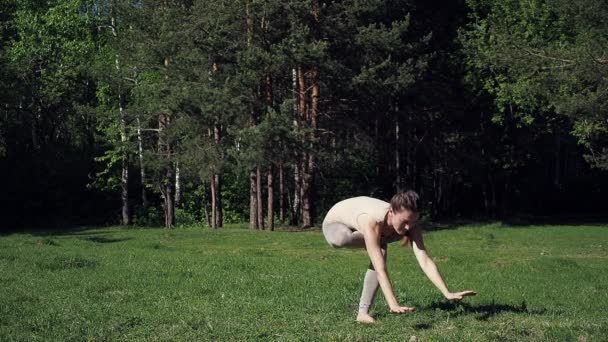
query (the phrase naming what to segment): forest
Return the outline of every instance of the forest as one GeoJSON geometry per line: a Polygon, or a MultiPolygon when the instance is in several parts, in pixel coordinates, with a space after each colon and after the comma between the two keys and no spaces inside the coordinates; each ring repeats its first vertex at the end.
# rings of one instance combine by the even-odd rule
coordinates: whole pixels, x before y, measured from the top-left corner
{"type": "Polygon", "coordinates": [[[88,225],[162,226],[201,225],[216,228],[233,223],[248,223],[251,229],[274,230],[279,224],[306,228],[319,225],[328,209],[342,198],[365,195],[387,200],[397,191],[412,189],[420,193],[425,218],[436,220],[484,220],[600,218],[608,213],[608,25],[608,2],[601,0],[425,0],[212,0],[1,0],[0,11],[0,205],[3,216],[0,230],[88,225]]]}

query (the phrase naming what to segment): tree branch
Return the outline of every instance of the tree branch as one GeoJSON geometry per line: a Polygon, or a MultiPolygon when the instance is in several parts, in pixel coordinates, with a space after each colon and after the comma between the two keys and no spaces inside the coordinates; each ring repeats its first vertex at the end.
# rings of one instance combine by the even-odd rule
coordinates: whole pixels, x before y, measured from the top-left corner
{"type": "Polygon", "coordinates": [[[599,64],[606,65],[608,65],[608,56],[602,56],[604,57],[595,58],[594,61],[599,64]]]}
{"type": "Polygon", "coordinates": [[[576,62],[576,61],[568,59],[559,58],[545,55],[541,54],[542,53],[535,52],[527,48],[523,47],[518,47],[520,48],[524,51],[531,55],[542,58],[557,61],[573,64],[577,63],[576,62]]]}

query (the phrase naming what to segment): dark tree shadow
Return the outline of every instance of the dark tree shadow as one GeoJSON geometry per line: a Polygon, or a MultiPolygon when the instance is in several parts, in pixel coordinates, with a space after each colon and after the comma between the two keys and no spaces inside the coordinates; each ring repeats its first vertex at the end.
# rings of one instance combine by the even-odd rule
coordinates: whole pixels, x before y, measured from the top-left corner
{"type": "Polygon", "coordinates": [[[90,237],[83,239],[86,240],[91,241],[97,243],[103,244],[108,243],[112,243],[126,241],[133,239],[131,238],[110,238],[102,236],[92,236],[94,237],[90,237]]]}
{"type": "MultiPolygon", "coordinates": [[[[0,236],[9,236],[13,234],[28,234],[32,236],[42,237],[65,236],[72,236],[76,237],[81,236],[86,236],[103,235],[108,234],[108,231],[103,231],[104,228],[122,228],[112,232],[120,232],[122,229],[127,230],[140,227],[126,226],[118,226],[84,226],[74,227],[52,228],[23,228],[11,230],[0,231],[0,236]]],[[[166,228],[162,227],[146,227],[146,229],[155,229],[162,230],[166,228]]]]}
{"type": "Polygon", "coordinates": [[[481,227],[497,222],[493,221],[477,220],[476,221],[470,220],[451,220],[449,221],[428,221],[423,223],[422,226],[425,231],[433,231],[450,230],[457,229],[463,227],[481,227]]]}
{"type": "Polygon", "coordinates": [[[316,231],[320,232],[322,231],[321,227],[312,226],[312,227],[303,228],[296,226],[281,226],[279,227],[275,227],[275,230],[281,232],[291,232],[295,233],[310,232],[316,231]]]}
{"type": "Polygon", "coordinates": [[[459,220],[437,221],[427,221],[422,224],[424,230],[429,232],[436,231],[457,229],[463,227],[481,227],[498,223],[501,228],[508,228],[525,229],[534,226],[608,226],[608,217],[604,216],[568,216],[564,215],[544,216],[513,215],[502,219],[490,220],[459,220]]]}
{"type": "Polygon", "coordinates": [[[448,311],[452,317],[473,314],[478,315],[476,318],[483,321],[502,313],[506,312],[530,315],[542,315],[546,313],[547,309],[532,309],[528,308],[527,304],[524,300],[519,306],[508,304],[502,304],[494,303],[478,305],[472,305],[468,303],[460,302],[453,302],[437,301],[426,307],[421,308],[421,310],[437,310],[448,311]]]}
{"type": "Polygon", "coordinates": [[[8,236],[14,234],[28,234],[34,236],[51,236],[74,235],[97,234],[102,234],[105,232],[88,232],[86,231],[103,228],[105,226],[79,226],[77,227],[47,228],[35,227],[12,229],[8,229],[0,231],[0,235],[4,236],[8,236]]]}
{"type": "Polygon", "coordinates": [[[417,323],[412,326],[415,330],[426,330],[432,328],[432,325],[428,323],[417,323]]]}
{"type": "MultiPolygon", "coordinates": [[[[465,315],[474,315],[476,320],[485,321],[497,315],[505,312],[529,315],[542,315],[546,313],[547,309],[530,309],[525,301],[518,305],[492,303],[479,305],[473,305],[462,302],[456,302],[436,301],[427,306],[420,307],[416,307],[416,312],[432,312],[439,310],[447,312],[450,317],[457,317],[465,315]]],[[[433,322],[416,322],[411,326],[416,330],[425,330],[433,327],[433,322]]],[[[377,319],[382,319],[392,314],[388,310],[383,310],[373,315],[377,319]]]]}
{"type": "Polygon", "coordinates": [[[528,226],[541,226],[545,225],[558,226],[571,225],[575,226],[579,225],[592,226],[603,226],[608,225],[608,218],[604,215],[602,216],[594,215],[562,215],[542,216],[520,215],[515,215],[504,219],[502,222],[504,227],[513,228],[520,228],[528,226]]]}

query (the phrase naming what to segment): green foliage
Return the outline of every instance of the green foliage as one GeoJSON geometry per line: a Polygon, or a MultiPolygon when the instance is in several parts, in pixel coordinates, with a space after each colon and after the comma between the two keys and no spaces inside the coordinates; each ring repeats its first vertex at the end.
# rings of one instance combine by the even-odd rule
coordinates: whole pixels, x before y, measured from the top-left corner
{"type": "MultiPolygon", "coordinates": [[[[191,182],[182,183],[183,191],[179,209],[183,211],[184,215],[188,217],[188,220],[192,219],[198,222],[203,222],[207,224],[204,212],[205,210],[209,211],[209,199],[208,188],[206,183],[199,184],[195,184],[191,182]]],[[[177,223],[181,224],[180,220],[176,219],[177,223]]]]}
{"type": "Polygon", "coordinates": [[[104,168],[95,174],[95,178],[88,186],[110,191],[117,191],[120,189],[121,185],[120,169],[122,160],[122,155],[120,151],[112,150],[107,150],[103,156],[95,157],[95,161],[102,163],[104,168]]]}
{"type": "Polygon", "coordinates": [[[92,19],[87,12],[82,13],[82,2],[78,0],[73,0],[47,4],[32,2],[19,2],[12,22],[18,38],[11,44],[8,54],[17,72],[21,78],[31,83],[33,93],[41,104],[32,103],[33,108],[41,106],[41,110],[71,105],[73,101],[78,101],[78,95],[82,93],[78,88],[82,81],[82,75],[89,65],[88,61],[94,50],[94,45],[91,30],[93,23],[92,19]]]}
{"type": "MultiPolygon", "coordinates": [[[[413,58],[413,53],[411,44],[407,44],[405,40],[409,25],[409,17],[402,21],[395,21],[391,23],[391,27],[385,27],[380,24],[373,24],[369,26],[361,28],[354,40],[364,52],[363,63],[363,67],[359,75],[355,77],[355,83],[360,83],[364,86],[376,88],[376,91],[388,90],[390,94],[397,94],[413,84],[415,79],[415,72],[420,73],[421,71],[415,70],[416,62],[413,58]],[[412,54],[410,58],[406,57],[408,53],[412,54]],[[400,63],[400,59],[408,58],[400,63]]],[[[421,61],[417,68],[424,68],[424,63],[421,61]]]]}
{"type": "MultiPolygon", "coordinates": [[[[319,218],[332,204],[343,198],[362,194],[388,199],[399,186],[419,190],[433,214],[457,215],[461,210],[495,216],[499,207],[542,208],[547,199],[579,197],[590,192],[600,197],[604,177],[580,164],[583,148],[590,166],[608,169],[607,80],[608,6],[604,0],[583,0],[574,4],[565,0],[473,0],[452,2],[393,0],[352,0],[320,3],[318,17],[314,17],[310,0],[297,0],[96,2],[76,0],[44,2],[6,0],[0,4],[0,177],[4,181],[2,203],[9,203],[18,223],[25,215],[40,209],[62,220],[76,212],[83,216],[114,217],[123,163],[129,168],[129,206],[139,205],[139,191],[145,188],[156,211],[134,210],[137,224],[157,223],[163,186],[174,183],[171,172],[179,164],[184,196],[177,218],[185,222],[204,222],[204,209],[209,207],[209,178],[215,174],[223,175],[222,202],[226,222],[243,222],[249,209],[249,171],[259,166],[264,174],[282,164],[290,197],[295,193],[293,162],[304,152],[314,156],[313,208],[319,218]],[[298,85],[294,86],[293,70],[302,70],[305,83],[309,83],[318,70],[319,99],[318,128],[313,130],[307,113],[298,113],[298,85]],[[72,210],[73,203],[90,203],[92,210],[72,210]],[[98,206],[96,200],[82,201],[95,192],[107,205],[98,206]],[[139,164],[139,137],[143,151],[143,166],[139,164]],[[56,203],[67,215],[45,204],[56,203]],[[394,135],[399,122],[399,141],[394,135]],[[163,117],[167,126],[159,130],[163,117]]],[[[311,108],[311,89],[302,89],[311,108]]]]}
{"type": "MultiPolygon", "coordinates": [[[[604,17],[608,14],[608,6],[604,1],[586,0],[574,6],[569,2],[537,0],[525,2],[515,1],[484,1],[470,0],[472,22],[466,31],[462,31],[461,38],[468,55],[467,63],[478,80],[483,79],[483,88],[494,96],[496,111],[493,115],[493,122],[503,125],[507,111],[513,112],[518,125],[532,125],[539,115],[551,116],[555,113],[569,116],[574,123],[573,135],[593,154],[605,147],[606,113],[605,96],[600,95],[605,87],[608,64],[602,64],[603,56],[601,52],[608,42],[606,38],[608,30],[604,17]]],[[[599,167],[590,157],[591,164],[599,167]]]]}
{"type": "Polygon", "coordinates": [[[151,226],[154,227],[158,227],[162,225],[163,221],[162,212],[158,208],[154,207],[149,207],[137,206],[134,208],[132,220],[133,225],[141,227],[147,227],[151,226]]]}
{"type": "Polygon", "coordinates": [[[237,168],[229,170],[223,174],[222,199],[223,216],[225,223],[240,223],[247,222],[249,213],[249,191],[242,191],[249,188],[249,176],[248,172],[237,168]]]}
{"type": "Polygon", "coordinates": [[[176,215],[176,221],[178,225],[178,228],[181,228],[191,226],[199,226],[201,225],[201,221],[197,219],[195,214],[194,213],[190,213],[185,210],[181,208],[176,208],[175,217],[176,215]]]}
{"type": "Polygon", "coordinates": [[[247,127],[240,130],[237,139],[237,145],[232,148],[229,152],[246,171],[258,165],[265,167],[272,165],[277,165],[282,161],[289,160],[295,151],[302,150],[307,148],[299,143],[304,135],[311,131],[310,129],[294,127],[292,120],[288,117],[291,104],[286,105],[288,106],[283,106],[283,112],[277,113],[271,110],[268,116],[264,117],[260,124],[252,127],[247,127]]]}

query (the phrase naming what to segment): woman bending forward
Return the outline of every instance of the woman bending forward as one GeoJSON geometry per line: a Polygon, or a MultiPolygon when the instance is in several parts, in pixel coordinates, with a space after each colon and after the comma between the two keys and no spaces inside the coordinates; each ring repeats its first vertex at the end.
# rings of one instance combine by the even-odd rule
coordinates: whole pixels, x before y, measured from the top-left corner
{"type": "Polygon", "coordinates": [[[379,285],[381,288],[392,313],[401,313],[412,312],[415,308],[401,306],[395,297],[387,270],[387,244],[401,239],[403,247],[411,240],[413,251],[420,266],[426,275],[448,300],[459,300],[466,296],[476,295],[475,291],[450,292],[447,287],[435,264],[427,254],[424,245],[422,231],[417,225],[418,215],[418,195],[413,191],[396,193],[389,203],[369,197],[357,197],[344,200],[334,205],[329,211],[324,219],[322,227],[324,236],[330,245],[336,248],[365,248],[371,261],[364,279],[362,294],[360,300],[357,321],[364,323],[373,323],[374,319],[368,314],[379,285]]]}

